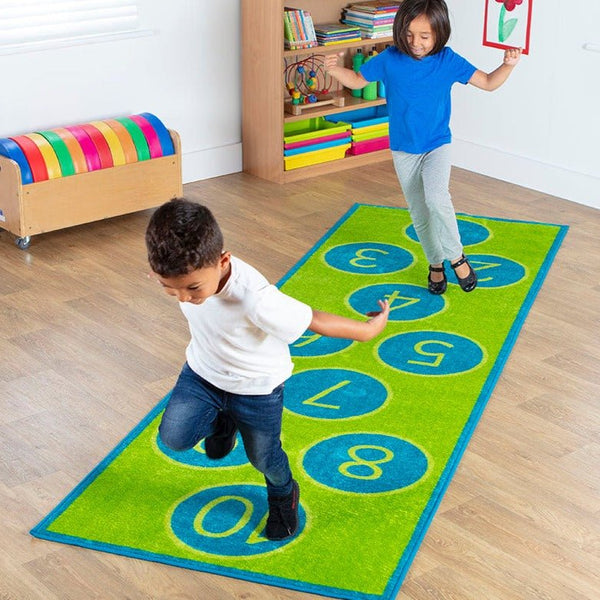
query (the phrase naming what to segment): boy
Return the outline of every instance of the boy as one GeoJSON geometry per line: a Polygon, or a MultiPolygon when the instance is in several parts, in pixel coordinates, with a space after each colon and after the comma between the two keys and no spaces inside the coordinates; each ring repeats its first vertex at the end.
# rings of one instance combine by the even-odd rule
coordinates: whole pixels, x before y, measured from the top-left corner
{"type": "Polygon", "coordinates": [[[186,361],[173,390],[159,428],[162,443],[175,450],[188,450],[204,438],[207,458],[221,459],[232,451],[239,428],[248,460],[265,476],[269,508],[265,534],[269,540],[281,540],[294,535],[298,526],[299,484],[293,479],[286,453],[282,449],[280,438],[283,404],[283,385],[293,368],[288,346],[308,329],[321,335],[367,341],[379,334],[386,327],[389,311],[388,301],[378,301],[382,312],[369,313],[370,319],[364,322],[315,310],[281,292],[252,267],[224,250],[222,233],[211,212],[204,206],[181,198],[162,204],[151,217],[146,233],[149,265],[166,293],[177,298],[189,325],[191,340],[186,351],[186,361]]]}

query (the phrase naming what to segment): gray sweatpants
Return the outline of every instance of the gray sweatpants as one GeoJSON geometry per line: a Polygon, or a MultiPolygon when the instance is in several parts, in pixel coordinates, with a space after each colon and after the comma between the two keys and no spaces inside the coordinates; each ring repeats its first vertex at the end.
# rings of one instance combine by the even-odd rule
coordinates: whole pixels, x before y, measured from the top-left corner
{"type": "Polygon", "coordinates": [[[454,209],[449,191],[449,184],[451,165],[449,143],[425,154],[411,154],[400,151],[392,151],[394,166],[407,203],[414,227],[429,264],[439,264],[445,260],[455,260],[462,255],[463,250],[454,209]]]}

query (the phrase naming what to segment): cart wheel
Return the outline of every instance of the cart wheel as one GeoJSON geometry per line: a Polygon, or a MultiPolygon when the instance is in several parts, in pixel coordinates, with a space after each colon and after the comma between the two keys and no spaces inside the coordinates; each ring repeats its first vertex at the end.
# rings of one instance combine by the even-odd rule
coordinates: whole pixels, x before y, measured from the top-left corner
{"type": "Polygon", "coordinates": [[[30,246],[31,241],[31,237],[30,236],[26,236],[24,237],[20,237],[16,238],[15,243],[21,250],[27,250],[30,246]]]}

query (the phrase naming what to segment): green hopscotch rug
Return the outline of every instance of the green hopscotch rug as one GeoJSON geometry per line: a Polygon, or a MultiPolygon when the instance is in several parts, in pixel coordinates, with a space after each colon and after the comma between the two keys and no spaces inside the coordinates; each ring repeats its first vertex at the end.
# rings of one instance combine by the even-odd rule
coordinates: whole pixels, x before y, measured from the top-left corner
{"type": "Polygon", "coordinates": [[[263,477],[249,464],[239,439],[232,453],[221,461],[207,461],[201,444],[188,452],[172,452],[157,439],[157,428],[167,397],[30,533],[44,539],[337,598],[392,600],[396,595],[494,387],[529,310],[567,231],[566,226],[459,215],[459,228],[470,259],[480,278],[475,292],[463,293],[450,272],[448,291],[442,296],[432,296],[426,289],[427,264],[405,209],[356,204],[279,283],[281,289],[319,309],[356,317],[377,308],[377,298],[389,298],[391,307],[389,326],[378,338],[366,344],[321,337],[308,332],[291,346],[296,370],[286,384],[283,442],[300,489],[300,531],[290,540],[272,543],[261,534],[268,514],[263,477]]]}

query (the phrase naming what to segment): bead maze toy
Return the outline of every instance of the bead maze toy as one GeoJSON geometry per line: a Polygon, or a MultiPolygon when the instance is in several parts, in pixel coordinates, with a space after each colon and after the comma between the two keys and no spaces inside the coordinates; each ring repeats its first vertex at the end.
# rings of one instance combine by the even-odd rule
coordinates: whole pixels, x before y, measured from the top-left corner
{"type": "Polygon", "coordinates": [[[119,118],[101,120],[4,138],[0,138],[0,227],[16,235],[16,246],[27,250],[34,235],[154,207],[174,197],[182,195],[181,152],[179,136],[175,131],[167,129],[159,118],[149,112],[119,118]]]}
{"type": "Polygon", "coordinates": [[[291,99],[284,104],[285,112],[295,115],[301,115],[304,110],[331,104],[342,108],[345,104],[345,97],[339,93],[339,84],[336,82],[336,94],[331,94],[330,90],[333,80],[326,72],[323,66],[323,55],[313,54],[306,58],[289,63],[285,60],[284,78],[286,87],[291,99]]]}

